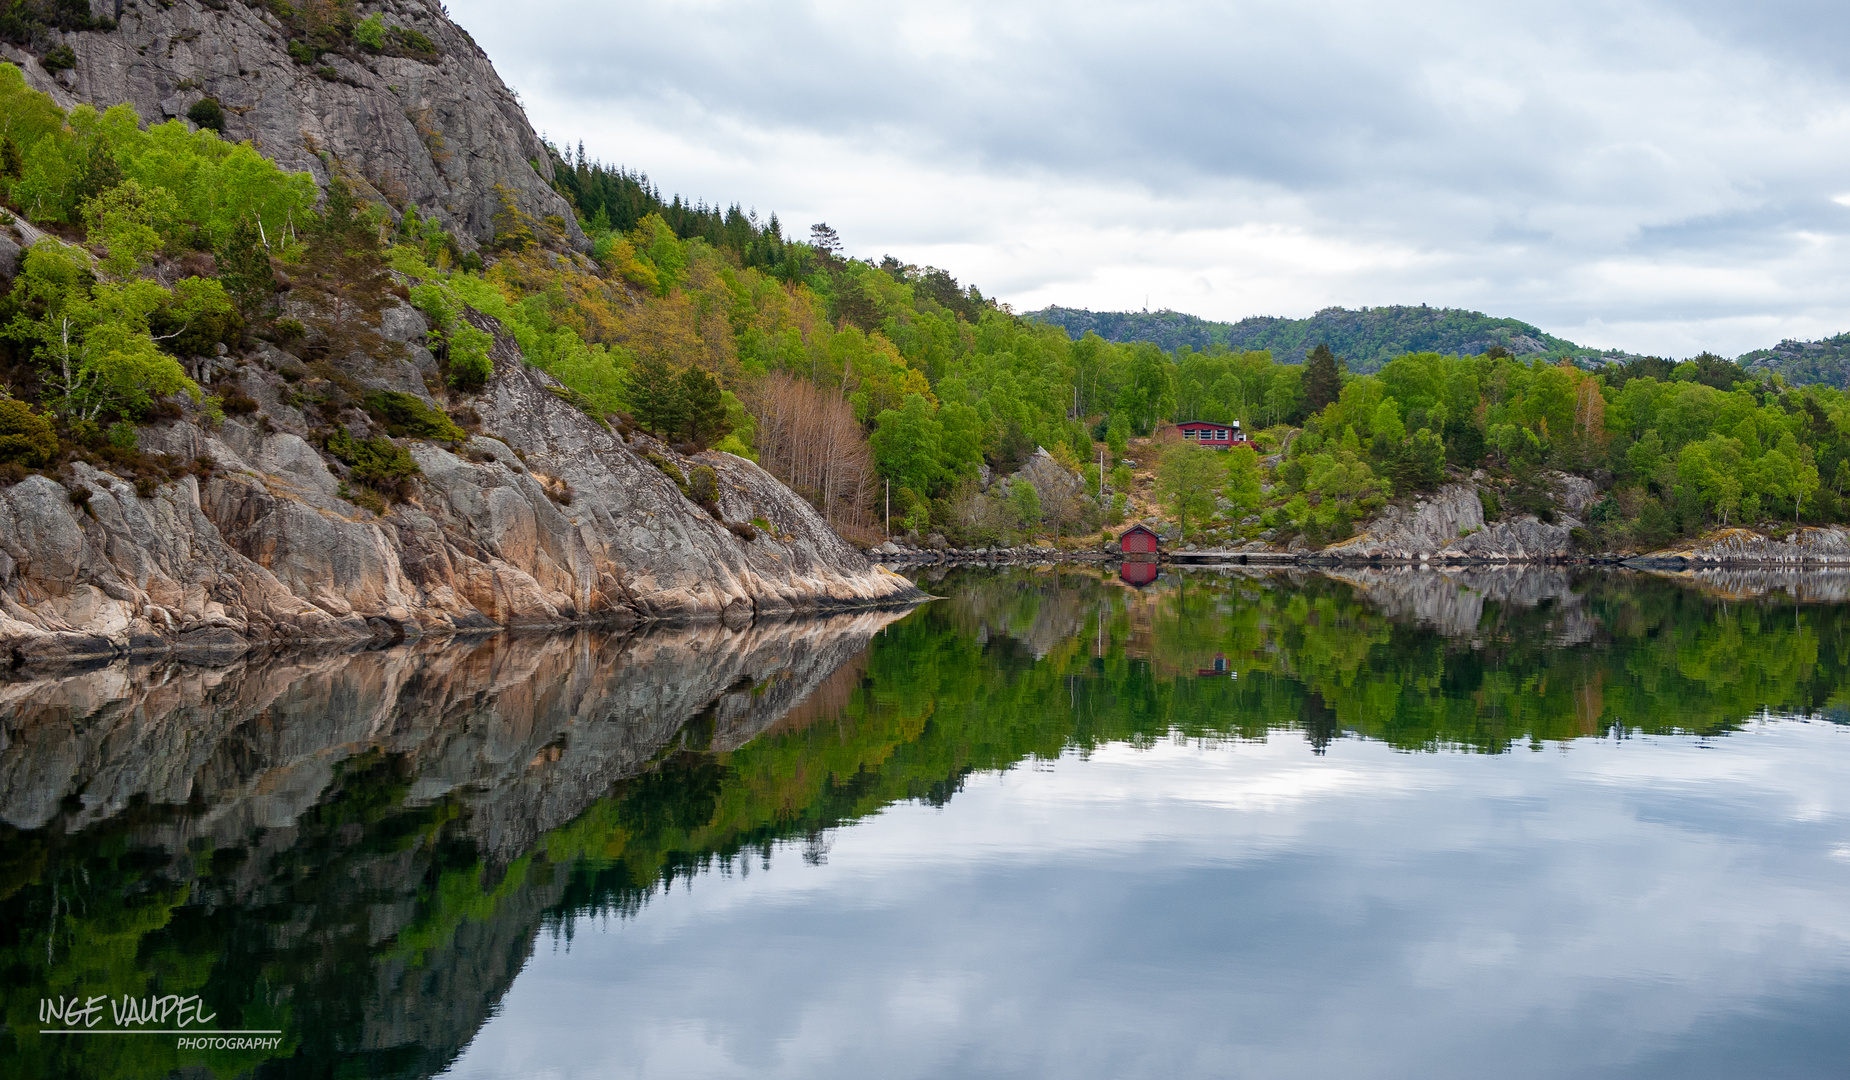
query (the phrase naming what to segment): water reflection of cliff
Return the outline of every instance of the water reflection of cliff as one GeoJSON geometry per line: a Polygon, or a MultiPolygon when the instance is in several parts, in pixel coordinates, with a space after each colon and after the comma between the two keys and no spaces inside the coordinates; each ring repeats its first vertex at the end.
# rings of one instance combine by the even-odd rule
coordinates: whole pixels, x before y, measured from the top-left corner
{"type": "Polygon", "coordinates": [[[343,1061],[366,1075],[426,1075],[442,1067],[472,1035],[526,959],[541,918],[571,887],[570,859],[534,850],[648,768],[678,777],[678,751],[733,749],[782,719],[856,655],[895,613],[869,613],[825,619],[667,630],[630,638],[585,632],[568,637],[501,636],[354,654],[287,657],[217,669],[118,665],[0,688],[0,863],[13,872],[0,886],[10,978],[34,971],[8,998],[18,1060],[46,1074],[110,1072],[89,1046],[42,1046],[33,1009],[39,995],[77,979],[90,993],[148,993],[146,970],[180,938],[198,938],[223,960],[198,986],[160,980],[159,992],[201,993],[241,1024],[284,1011],[296,1061],[330,1073],[343,1061]],[[87,949],[125,917],[146,930],[100,969],[87,949]]]}

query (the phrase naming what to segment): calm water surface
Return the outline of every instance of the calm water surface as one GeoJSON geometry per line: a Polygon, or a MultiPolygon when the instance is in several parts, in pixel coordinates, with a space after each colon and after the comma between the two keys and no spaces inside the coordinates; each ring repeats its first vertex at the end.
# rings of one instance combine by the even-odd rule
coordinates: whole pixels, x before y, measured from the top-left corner
{"type": "Polygon", "coordinates": [[[1169,574],[1141,589],[1089,570],[957,571],[922,582],[943,599],[913,612],[624,636],[501,637],[352,654],[289,654],[220,668],[127,666],[19,675],[0,685],[0,1072],[18,1076],[893,1077],[1845,1077],[1850,1063],[1850,580],[1732,574],[1691,581],[1624,573],[1169,574]],[[41,1000],[198,995],[216,1030],[278,1031],[273,1047],[198,1050],[160,1034],[54,1034],[41,1000]]]}

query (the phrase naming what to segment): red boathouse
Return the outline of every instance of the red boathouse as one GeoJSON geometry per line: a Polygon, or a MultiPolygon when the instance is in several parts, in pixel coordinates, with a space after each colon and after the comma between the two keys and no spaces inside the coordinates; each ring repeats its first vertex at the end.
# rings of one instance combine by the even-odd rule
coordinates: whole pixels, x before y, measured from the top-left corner
{"type": "Polygon", "coordinates": [[[1175,424],[1184,440],[1219,449],[1225,449],[1240,445],[1250,445],[1251,441],[1241,429],[1239,421],[1225,422],[1185,421],[1175,424]]]}
{"type": "Polygon", "coordinates": [[[1160,537],[1153,531],[1142,525],[1136,525],[1122,533],[1119,539],[1121,552],[1128,560],[1142,562],[1154,562],[1160,549],[1160,537]]]}

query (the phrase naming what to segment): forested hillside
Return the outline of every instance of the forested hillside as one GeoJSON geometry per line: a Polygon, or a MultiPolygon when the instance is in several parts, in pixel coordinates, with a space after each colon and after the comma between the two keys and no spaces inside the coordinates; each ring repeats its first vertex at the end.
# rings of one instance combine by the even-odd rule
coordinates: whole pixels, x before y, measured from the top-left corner
{"type": "Polygon", "coordinates": [[[1793,385],[1824,384],[1841,389],[1850,388],[1850,332],[1816,341],[1799,341],[1788,339],[1771,348],[1750,351],[1739,358],[1739,362],[1749,370],[1777,375],[1793,385]]]}
{"type": "Polygon", "coordinates": [[[1434,308],[1392,308],[1236,324],[1244,338],[1202,347],[1113,342],[1010,313],[940,268],[849,258],[827,224],[794,235],[777,220],[661,195],[643,176],[551,149],[553,184],[591,243],[583,254],[571,222],[536,220],[507,192],[479,250],[407,206],[365,201],[338,177],[325,191],[193,121],[146,124],[129,108],[63,110],[0,67],[0,196],[14,215],[50,232],[21,253],[8,296],[0,451],[10,475],[64,475],[75,460],[146,476],[180,467],[138,454],[139,427],[182,413],[210,418],[256,407],[235,388],[205,381],[221,352],[240,363],[308,365],[299,398],[323,417],[317,437],[357,504],[387,513],[417,488],[407,440],[454,440],[469,424],[468,400],[490,373],[489,340],[471,312],[499,319],[528,361],[559,378],[578,407],[621,432],[647,432],[691,451],[713,446],[756,459],[857,540],[877,540],[890,502],[893,529],[977,547],[1039,536],[1093,538],[1130,517],[1157,513],[1219,539],[1332,541],[1389,500],[1485,468],[1488,512],[1551,514],[1541,477],[1554,469],[1590,476],[1605,495],[1580,535],[1587,547],[1646,548],[1716,525],[1771,520],[1845,521],[1850,474],[1850,412],[1834,387],[1795,389],[1711,355],[1680,364],[1640,357],[1591,372],[1549,356],[1511,357],[1519,349],[1570,347],[1523,323],[1434,308]],[[347,386],[313,365],[382,345],[372,327],[396,291],[427,313],[453,411],[447,418],[347,386]],[[1265,457],[1168,444],[1133,444],[1178,418],[1244,422],[1265,457]],[[1006,479],[1040,447],[1073,481],[1051,487],[1006,479]],[[359,414],[386,432],[363,439],[347,432],[359,414]]]}
{"type": "Polygon", "coordinates": [[[1598,352],[1547,334],[1527,323],[1465,310],[1398,305],[1354,310],[1331,306],[1306,319],[1253,316],[1235,323],[1215,322],[1168,310],[1153,312],[1095,312],[1051,306],[1025,316],[1031,320],[1061,326],[1076,338],[1090,331],[1111,342],[1154,342],[1168,352],[1186,346],[1197,350],[1220,344],[1236,351],[1267,350],[1283,362],[1297,363],[1317,344],[1327,344],[1357,372],[1371,372],[1395,357],[1419,351],[1473,356],[1499,348],[1521,358],[1535,355],[1593,357],[1598,352]]]}

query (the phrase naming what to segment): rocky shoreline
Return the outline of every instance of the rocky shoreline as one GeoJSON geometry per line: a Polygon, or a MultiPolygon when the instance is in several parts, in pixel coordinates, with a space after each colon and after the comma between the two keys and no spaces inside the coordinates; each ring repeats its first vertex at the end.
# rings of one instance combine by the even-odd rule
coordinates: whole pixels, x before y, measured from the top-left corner
{"type": "MultiPolygon", "coordinates": [[[[749,460],[718,452],[683,455],[641,434],[626,436],[577,408],[549,376],[530,366],[494,320],[473,316],[493,337],[494,376],[472,405],[478,432],[460,443],[406,442],[417,480],[402,502],[373,511],[357,503],[315,438],[303,389],[309,383],[283,354],[222,358],[214,387],[235,388],[259,406],[252,417],[182,418],[143,428],[141,450],[196,467],[168,482],[132,481],[78,460],[58,479],[34,474],[0,491],[0,656],[18,663],[196,652],[239,653],[265,645],[400,640],[444,633],[752,618],[915,603],[926,594],[844,542],[808,503],[749,460]],[[717,497],[698,503],[687,480],[707,470],[717,497]]],[[[439,408],[427,386],[441,385],[421,314],[402,304],[386,313],[383,328],[401,356],[355,357],[347,365],[356,392],[394,392],[439,408]]]]}
{"type": "MultiPolygon", "coordinates": [[[[1282,548],[1259,541],[1224,550],[1196,550],[1193,545],[1164,551],[1157,560],[1164,565],[1230,565],[1339,567],[1424,566],[1477,569],[1503,567],[1586,565],[1621,565],[1644,569],[1850,569],[1850,530],[1840,527],[1798,527],[1779,537],[1747,529],[1727,529],[1681,546],[1643,554],[1574,552],[1570,532],[1580,524],[1572,518],[1552,525],[1527,516],[1483,530],[1482,524],[1459,538],[1486,537],[1478,542],[1434,543],[1430,530],[1422,537],[1418,511],[1392,518],[1388,527],[1322,549],[1282,548]]],[[[869,551],[874,560],[890,565],[1014,565],[1057,562],[1114,565],[1124,560],[1116,549],[1063,549],[1035,546],[990,549],[921,548],[890,541],[869,551]]]]}

